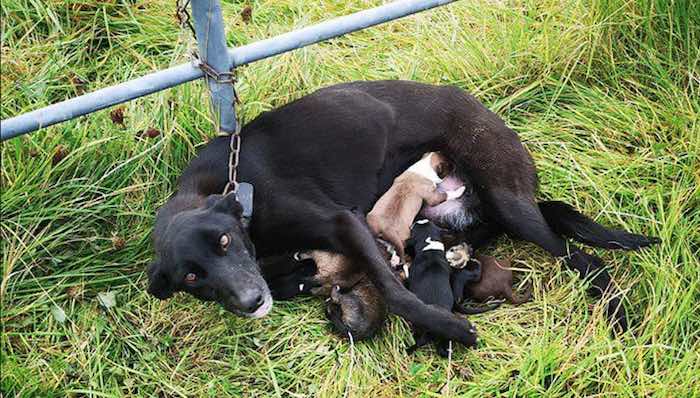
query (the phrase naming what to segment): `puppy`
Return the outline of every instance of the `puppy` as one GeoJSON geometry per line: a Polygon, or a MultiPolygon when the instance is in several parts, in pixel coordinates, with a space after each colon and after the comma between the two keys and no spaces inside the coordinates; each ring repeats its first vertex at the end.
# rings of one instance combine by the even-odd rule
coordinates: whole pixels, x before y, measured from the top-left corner
{"type": "Polygon", "coordinates": [[[464,314],[478,314],[497,309],[502,303],[502,301],[491,303],[485,306],[479,308],[473,307],[465,307],[460,303],[464,295],[464,288],[469,283],[477,283],[481,281],[482,275],[482,270],[481,263],[475,259],[467,257],[465,264],[461,268],[453,269],[450,280],[451,285],[455,302],[454,310],[464,314]]]}
{"type": "Polygon", "coordinates": [[[472,258],[473,250],[467,243],[462,243],[451,246],[447,251],[445,256],[452,269],[450,278],[450,282],[455,300],[454,310],[466,314],[476,314],[497,308],[500,303],[485,309],[467,308],[462,306],[459,302],[463,296],[463,290],[466,283],[471,282],[479,282],[481,279],[481,264],[472,258]]]}
{"type": "MultiPolygon", "coordinates": [[[[413,226],[409,243],[413,259],[407,281],[407,288],[426,304],[434,305],[452,311],[455,301],[450,285],[450,266],[445,256],[445,249],[441,240],[441,230],[427,219],[417,220],[413,226]]],[[[439,340],[432,336],[426,331],[418,328],[414,328],[415,345],[409,348],[409,354],[431,341],[436,341],[438,354],[444,357],[448,356],[448,341],[439,340]]]]}
{"type": "Polygon", "coordinates": [[[280,300],[288,299],[300,294],[310,294],[327,298],[325,313],[334,326],[334,331],[345,337],[350,333],[355,341],[372,337],[381,327],[387,317],[387,306],[381,295],[365,273],[357,270],[346,256],[330,252],[314,250],[261,260],[261,267],[267,278],[275,269],[276,274],[269,279],[268,285],[275,299],[280,300]]]}
{"type": "MultiPolygon", "coordinates": [[[[493,299],[499,299],[515,305],[521,304],[530,300],[531,296],[531,286],[528,286],[527,292],[522,296],[516,296],[513,291],[513,273],[509,268],[510,262],[506,260],[498,260],[491,256],[482,255],[478,255],[475,260],[481,265],[481,279],[475,282],[467,281],[463,285],[463,295],[456,295],[456,299],[460,301],[464,298],[468,298],[478,302],[486,302],[493,299]]],[[[456,277],[453,280],[453,290],[455,294],[458,294],[460,281],[456,277]]]]}
{"type": "Polygon", "coordinates": [[[451,285],[456,304],[460,302],[463,296],[464,288],[467,283],[480,282],[482,275],[481,263],[472,258],[473,252],[472,248],[466,243],[461,243],[450,247],[445,256],[448,262],[453,269],[451,275],[451,285]]]}
{"type": "Polygon", "coordinates": [[[426,153],[423,158],[397,177],[387,192],[381,196],[367,216],[367,222],[374,236],[385,240],[394,245],[401,259],[405,260],[405,241],[411,236],[410,227],[424,202],[429,206],[435,206],[447,200],[459,197],[464,191],[464,187],[446,192],[436,190],[437,186],[450,171],[451,166],[447,159],[437,152],[426,153]]]}
{"type": "Polygon", "coordinates": [[[387,306],[376,288],[367,277],[360,279],[353,287],[343,289],[338,285],[333,286],[330,292],[330,296],[326,303],[326,316],[334,326],[334,331],[345,337],[351,334],[354,340],[362,340],[373,336],[382,326],[387,316],[387,306]]]}
{"type": "MultiPolygon", "coordinates": [[[[467,264],[471,258],[473,253],[473,249],[466,243],[460,243],[450,247],[446,252],[445,256],[448,262],[452,268],[457,269],[463,269],[467,264]]],[[[480,279],[480,268],[479,271],[479,276],[476,280],[480,279]]],[[[443,238],[444,240],[444,233],[443,238]]]]}
{"type": "Polygon", "coordinates": [[[312,294],[311,290],[319,285],[314,281],[314,277],[318,272],[317,266],[313,260],[300,260],[296,259],[294,254],[286,254],[258,259],[262,274],[267,283],[274,300],[289,300],[299,295],[306,294],[312,294]]]}

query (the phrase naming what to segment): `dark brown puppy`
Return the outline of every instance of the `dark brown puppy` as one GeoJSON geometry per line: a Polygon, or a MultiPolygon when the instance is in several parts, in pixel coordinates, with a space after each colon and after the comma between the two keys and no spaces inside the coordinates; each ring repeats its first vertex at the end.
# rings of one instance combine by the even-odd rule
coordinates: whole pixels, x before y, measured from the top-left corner
{"type": "Polygon", "coordinates": [[[260,261],[273,296],[276,300],[283,300],[305,293],[328,298],[326,302],[326,314],[334,327],[334,331],[344,337],[351,333],[353,339],[360,340],[373,336],[381,327],[387,316],[387,306],[381,295],[361,267],[354,266],[348,257],[331,252],[316,250],[265,259],[260,261]],[[267,275],[266,270],[278,271],[284,268],[288,270],[284,275],[267,275]]]}
{"type": "Polygon", "coordinates": [[[478,302],[485,302],[494,299],[503,299],[512,304],[521,304],[531,299],[531,287],[523,296],[516,296],[513,291],[513,274],[508,260],[498,260],[492,256],[482,255],[477,255],[475,259],[481,263],[481,281],[468,283],[464,287],[464,298],[468,298],[478,302]]]}
{"type": "Polygon", "coordinates": [[[387,307],[381,295],[361,267],[354,266],[351,259],[344,255],[323,251],[315,250],[301,255],[300,258],[309,257],[317,264],[318,272],[313,278],[318,287],[311,288],[312,294],[330,298],[326,303],[326,315],[335,327],[334,330],[344,337],[351,333],[353,339],[360,340],[373,336],[381,327],[387,316],[387,307]]]}
{"type": "Polygon", "coordinates": [[[329,320],[333,323],[335,332],[344,337],[349,337],[355,340],[362,340],[374,336],[382,326],[387,316],[387,306],[377,289],[368,277],[364,277],[354,286],[344,289],[337,285],[331,289],[330,297],[326,303],[326,314],[329,320]]]}

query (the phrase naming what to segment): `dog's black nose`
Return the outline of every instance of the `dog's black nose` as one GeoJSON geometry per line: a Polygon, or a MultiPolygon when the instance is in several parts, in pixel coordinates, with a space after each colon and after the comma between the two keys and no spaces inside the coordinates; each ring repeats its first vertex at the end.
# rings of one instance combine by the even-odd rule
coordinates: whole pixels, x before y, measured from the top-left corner
{"type": "Polygon", "coordinates": [[[246,312],[251,313],[257,310],[264,302],[264,297],[260,292],[256,291],[248,291],[240,297],[240,305],[242,310],[246,312]]]}

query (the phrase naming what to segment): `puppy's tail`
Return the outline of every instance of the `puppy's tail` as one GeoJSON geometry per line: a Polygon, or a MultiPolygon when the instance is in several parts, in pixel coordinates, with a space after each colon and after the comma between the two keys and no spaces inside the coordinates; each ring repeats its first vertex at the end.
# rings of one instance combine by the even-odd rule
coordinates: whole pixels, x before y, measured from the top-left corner
{"type": "Polygon", "coordinates": [[[660,239],[656,237],[648,237],[619,230],[606,228],[576,210],[570,205],[560,201],[546,201],[537,203],[541,212],[549,225],[555,233],[571,238],[588,245],[608,249],[636,250],[641,248],[660,243],[660,239]]]}
{"type": "Polygon", "coordinates": [[[485,306],[479,307],[465,307],[461,304],[455,302],[453,309],[457,312],[462,314],[469,315],[479,314],[494,310],[498,308],[504,301],[498,301],[500,302],[495,302],[485,306]]]}

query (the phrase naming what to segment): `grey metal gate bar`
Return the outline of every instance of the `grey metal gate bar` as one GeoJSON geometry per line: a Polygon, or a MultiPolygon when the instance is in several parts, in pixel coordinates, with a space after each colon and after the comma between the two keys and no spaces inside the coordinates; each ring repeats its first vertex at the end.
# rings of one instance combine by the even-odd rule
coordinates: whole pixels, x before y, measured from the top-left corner
{"type": "Polygon", "coordinates": [[[210,90],[212,109],[220,131],[227,133],[232,133],[236,130],[235,98],[234,88],[232,83],[231,64],[227,50],[223,18],[219,0],[191,0],[192,8],[192,14],[199,50],[199,58],[215,71],[216,76],[205,76],[210,90]]]}
{"type": "MultiPolygon", "coordinates": [[[[0,142],[29,132],[81,116],[124,102],[203,77],[203,72],[195,65],[189,63],[173,67],[113,86],[58,103],[27,113],[4,120],[0,122],[0,142]]],[[[457,0],[404,0],[390,3],[377,7],[334,19],[254,43],[228,50],[229,69],[345,34],[456,1],[457,0]]]]}

